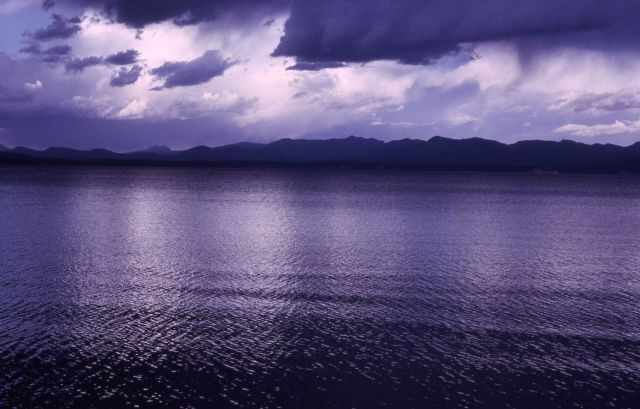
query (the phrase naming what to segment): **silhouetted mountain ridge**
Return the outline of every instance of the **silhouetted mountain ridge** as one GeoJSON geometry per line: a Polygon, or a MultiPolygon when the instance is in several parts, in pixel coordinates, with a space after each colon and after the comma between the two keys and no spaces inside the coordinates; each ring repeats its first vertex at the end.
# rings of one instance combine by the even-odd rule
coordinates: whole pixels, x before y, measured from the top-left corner
{"type": "Polygon", "coordinates": [[[608,144],[586,144],[570,140],[554,141],[530,140],[508,144],[482,138],[454,139],[436,136],[428,140],[414,139],[403,139],[386,142],[375,139],[351,136],[343,139],[282,139],[269,143],[242,142],[216,147],[198,146],[182,151],[175,151],[163,146],[155,146],[145,150],[127,153],[118,153],[103,149],[81,150],[59,147],[53,147],[40,151],[21,147],[0,151],[0,161],[7,163],[73,163],[96,164],[232,166],[363,167],[413,168],[447,170],[542,170],[566,172],[640,172],[640,142],[627,147],[608,144]]]}
{"type": "Polygon", "coordinates": [[[160,145],[155,145],[140,151],[135,151],[138,153],[147,153],[166,154],[170,154],[174,152],[173,150],[166,146],[160,145]]]}

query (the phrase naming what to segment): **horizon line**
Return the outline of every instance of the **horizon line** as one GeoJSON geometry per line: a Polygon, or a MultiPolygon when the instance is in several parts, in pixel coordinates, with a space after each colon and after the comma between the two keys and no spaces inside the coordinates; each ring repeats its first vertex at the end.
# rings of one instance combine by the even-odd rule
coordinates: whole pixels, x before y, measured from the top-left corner
{"type": "Polygon", "coordinates": [[[175,149],[169,146],[162,144],[150,145],[145,148],[123,151],[110,149],[104,147],[82,148],[74,148],[69,146],[55,145],[42,148],[37,148],[24,145],[16,145],[12,147],[0,143],[0,148],[4,148],[10,151],[21,148],[40,152],[44,152],[51,149],[66,149],[85,152],[96,151],[108,151],[113,153],[124,154],[135,153],[149,151],[154,148],[165,148],[174,153],[183,152],[202,147],[211,149],[242,144],[252,144],[265,146],[282,141],[331,141],[352,139],[371,140],[386,144],[401,141],[417,141],[426,143],[435,140],[441,139],[455,141],[460,141],[479,140],[491,142],[506,146],[512,146],[520,143],[535,142],[572,143],[589,146],[611,146],[621,148],[628,148],[640,143],[640,139],[628,145],[620,145],[612,143],[600,143],[602,142],[589,143],[566,138],[560,139],[525,139],[513,142],[504,142],[493,139],[478,137],[473,137],[457,138],[438,135],[434,135],[426,139],[405,137],[405,138],[385,140],[372,137],[357,136],[353,134],[345,137],[319,138],[307,138],[303,137],[299,138],[291,137],[278,138],[269,142],[257,142],[247,140],[217,145],[207,145],[201,144],[182,149],[175,149]]]}

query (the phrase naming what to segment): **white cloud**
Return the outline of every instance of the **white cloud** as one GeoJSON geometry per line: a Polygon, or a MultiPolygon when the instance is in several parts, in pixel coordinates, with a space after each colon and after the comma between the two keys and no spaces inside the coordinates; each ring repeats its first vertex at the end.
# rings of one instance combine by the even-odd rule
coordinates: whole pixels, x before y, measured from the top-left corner
{"type": "Polygon", "coordinates": [[[577,112],[587,112],[593,115],[610,112],[640,109],[640,87],[629,86],[631,87],[616,90],[613,92],[602,93],[570,92],[563,95],[549,107],[552,110],[558,110],[567,108],[577,112]]]}
{"type": "Polygon", "coordinates": [[[465,125],[471,123],[480,121],[480,119],[476,117],[469,115],[465,113],[458,113],[454,112],[446,118],[448,123],[455,126],[456,125],[465,125]]]}
{"type": "Polygon", "coordinates": [[[26,82],[24,85],[25,89],[29,90],[30,91],[35,91],[39,90],[43,88],[43,83],[39,80],[34,81],[36,82],[26,82]]]}
{"type": "Polygon", "coordinates": [[[370,125],[375,126],[389,126],[396,127],[409,128],[414,127],[417,125],[415,123],[406,121],[391,122],[387,122],[379,120],[375,120],[370,123],[370,125]]]}
{"type": "Polygon", "coordinates": [[[528,69],[521,87],[525,91],[538,93],[539,92],[556,94],[577,93],[594,93],[598,94],[616,91],[640,83],[640,58],[635,54],[613,55],[597,51],[593,51],[571,48],[566,48],[538,57],[528,69]]]}
{"type": "Polygon", "coordinates": [[[244,103],[245,99],[236,93],[225,91],[213,93],[211,92],[204,92],[198,99],[199,102],[210,111],[227,110],[238,107],[244,103]]]}
{"type": "MultiPolygon", "coordinates": [[[[130,49],[135,49],[140,52],[142,60],[149,66],[157,66],[168,61],[188,61],[200,56],[203,51],[198,47],[194,47],[195,42],[200,42],[198,26],[189,26],[179,27],[169,22],[165,22],[148,25],[137,39],[137,30],[121,24],[115,24],[106,20],[98,18],[93,14],[87,13],[82,24],[83,30],[70,41],[75,53],[82,58],[95,55],[104,56],[130,49]]],[[[208,36],[209,45],[208,49],[215,48],[215,40],[208,36]]]]}
{"type": "Polygon", "coordinates": [[[575,124],[572,123],[561,126],[555,129],[554,132],[559,133],[567,133],[573,136],[584,137],[625,134],[636,133],[640,133],[640,120],[634,121],[627,121],[617,120],[609,124],[597,124],[593,125],[575,124]]]}
{"type": "Polygon", "coordinates": [[[144,114],[147,109],[148,104],[146,100],[137,99],[133,99],[123,108],[117,113],[117,117],[122,118],[132,119],[137,118],[143,118],[144,114]]]}
{"type": "Polygon", "coordinates": [[[465,83],[475,83],[483,91],[496,87],[503,88],[514,84],[521,76],[521,68],[518,58],[517,50],[513,46],[503,43],[486,43],[478,46],[474,53],[475,57],[469,60],[457,61],[456,66],[452,67],[447,56],[434,65],[425,67],[417,72],[417,82],[420,86],[452,88],[465,83]]]}
{"type": "MultiPolygon", "coordinates": [[[[87,97],[77,95],[72,98],[71,105],[83,111],[88,112],[92,115],[105,118],[113,117],[115,109],[112,105],[113,102],[111,97],[104,95],[96,97],[91,96],[87,97]]],[[[116,111],[116,113],[120,111],[116,111]]]]}

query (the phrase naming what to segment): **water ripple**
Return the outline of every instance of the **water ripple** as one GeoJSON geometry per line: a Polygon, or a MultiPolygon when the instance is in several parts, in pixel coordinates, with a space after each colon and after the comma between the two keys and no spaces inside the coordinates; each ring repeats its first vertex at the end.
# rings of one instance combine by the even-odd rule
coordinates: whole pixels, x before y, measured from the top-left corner
{"type": "Polygon", "coordinates": [[[634,408],[640,400],[640,228],[640,179],[629,177],[435,174],[388,172],[167,169],[32,168],[0,169],[0,350],[0,407],[161,407],[326,408],[421,407],[444,408],[634,408]]]}

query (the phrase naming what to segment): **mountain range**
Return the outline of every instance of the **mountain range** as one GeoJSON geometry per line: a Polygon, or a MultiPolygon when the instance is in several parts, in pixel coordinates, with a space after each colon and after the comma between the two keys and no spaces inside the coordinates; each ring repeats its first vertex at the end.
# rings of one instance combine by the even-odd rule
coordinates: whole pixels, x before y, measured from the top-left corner
{"type": "Polygon", "coordinates": [[[81,150],[59,147],[37,150],[21,147],[10,149],[0,145],[0,164],[84,164],[107,165],[220,166],[313,167],[393,168],[443,170],[533,171],[618,173],[623,172],[640,173],[640,142],[625,147],[609,144],[585,144],[569,140],[555,141],[530,140],[508,144],[480,138],[456,139],[435,136],[428,140],[405,139],[386,142],[375,139],[351,136],[346,138],[317,140],[299,139],[281,139],[271,143],[256,143],[244,142],[215,147],[199,146],[181,151],[175,151],[163,146],[154,146],[145,150],[126,153],[118,153],[103,149],[81,150]]]}

